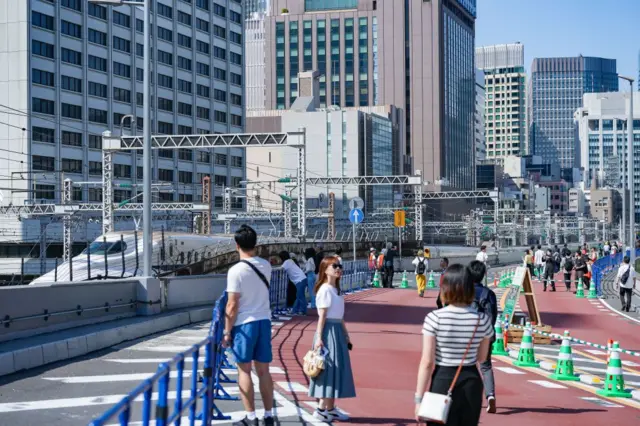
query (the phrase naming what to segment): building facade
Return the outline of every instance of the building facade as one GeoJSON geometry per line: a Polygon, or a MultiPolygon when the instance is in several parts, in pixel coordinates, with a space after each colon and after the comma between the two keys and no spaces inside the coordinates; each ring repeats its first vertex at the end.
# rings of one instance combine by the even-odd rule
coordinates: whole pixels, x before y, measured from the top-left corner
{"type": "Polygon", "coordinates": [[[476,70],[476,82],[475,86],[476,92],[475,104],[474,127],[475,155],[475,165],[486,158],[485,129],[484,125],[485,97],[485,91],[484,72],[480,70],[476,70]]]}
{"type": "Polygon", "coordinates": [[[618,223],[622,216],[622,198],[620,193],[614,189],[598,189],[596,190],[591,190],[590,211],[593,218],[599,219],[610,225],[618,223]]]}
{"type": "Polygon", "coordinates": [[[246,95],[246,112],[265,110],[266,91],[265,78],[265,12],[254,12],[244,21],[245,31],[245,53],[246,95]]]}
{"type": "Polygon", "coordinates": [[[317,70],[320,74],[320,107],[335,105],[344,108],[378,105],[393,105],[404,110],[406,118],[402,130],[406,140],[401,148],[403,172],[408,173],[421,169],[427,182],[446,181],[452,186],[467,189],[473,186],[473,175],[467,172],[474,163],[474,132],[475,72],[473,55],[475,32],[475,0],[400,0],[396,1],[352,0],[312,1],[308,0],[272,0],[271,15],[266,18],[266,109],[288,109],[298,96],[298,75],[300,71],[317,70]]]}
{"type": "MultiPolygon", "coordinates": [[[[583,170],[583,178],[587,187],[593,184],[592,180],[597,179],[596,186],[602,188],[621,188],[621,184],[627,186],[628,176],[627,160],[628,156],[627,126],[629,107],[629,92],[612,92],[610,93],[595,93],[585,94],[583,98],[583,106],[576,111],[574,116],[577,123],[580,146],[580,166],[583,170]]],[[[635,106],[640,104],[640,93],[634,92],[633,97],[634,109],[633,132],[633,139],[634,149],[633,156],[635,164],[640,164],[640,113],[635,106]]],[[[640,186],[636,183],[634,187],[634,201],[636,217],[640,211],[640,186]]],[[[634,182],[640,182],[640,170],[634,170],[634,182]]]]}
{"type": "Polygon", "coordinates": [[[487,158],[503,165],[506,155],[527,155],[526,108],[526,88],[525,84],[526,76],[524,68],[524,46],[519,43],[479,47],[475,49],[476,61],[476,67],[484,71],[485,89],[485,138],[487,150],[487,158]]]}
{"type": "Polygon", "coordinates": [[[576,128],[573,118],[574,111],[582,106],[583,94],[597,92],[609,92],[618,90],[618,76],[616,68],[616,60],[591,57],[578,56],[561,58],[535,58],[532,62],[529,99],[530,141],[531,153],[542,156],[545,162],[559,162],[565,179],[573,180],[573,170],[581,162],[577,148],[576,128]]]}
{"type": "MultiPolygon", "coordinates": [[[[102,181],[101,133],[108,129],[119,135],[123,118],[125,130],[130,127],[126,115],[133,115],[138,133],[143,123],[142,97],[144,77],[152,80],[152,134],[201,134],[242,132],[244,128],[244,90],[242,5],[240,0],[193,1],[159,0],[153,3],[151,31],[153,36],[151,74],[145,77],[143,70],[143,14],[134,6],[107,7],[78,0],[27,0],[25,7],[14,7],[13,0],[0,0],[0,32],[10,38],[0,45],[0,61],[11,65],[0,68],[0,119],[10,126],[0,126],[0,144],[12,154],[4,155],[0,162],[4,174],[17,176],[15,187],[24,191],[3,197],[3,203],[61,202],[62,177],[78,181],[102,181]]],[[[201,198],[201,180],[209,175],[217,186],[236,185],[244,178],[244,151],[232,148],[212,151],[186,150],[153,150],[153,181],[168,184],[157,193],[159,201],[195,201],[201,198]]],[[[114,155],[115,184],[142,183],[142,156],[125,152],[114,155]]],[[[74,201],[101,202],[102,196],[101,185],[77,187],[73,194],[74,201]]],[[[131,188],[114,190],[114,201],[119,202],[138,196],[131,188]]],[[[215,201],[222,206],[221,196],[215,201]]]]}

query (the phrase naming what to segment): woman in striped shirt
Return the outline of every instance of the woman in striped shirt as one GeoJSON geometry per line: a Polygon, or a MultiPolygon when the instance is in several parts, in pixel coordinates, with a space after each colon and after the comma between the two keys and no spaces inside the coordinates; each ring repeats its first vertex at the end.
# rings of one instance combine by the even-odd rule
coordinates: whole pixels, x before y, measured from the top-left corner
{"type": "Polygon", "coordinates": [[[493,331],[490,316],[479,313],[470,306],[475,298],[474,284],[464,266],[459,264],[449,266],[442,281],[441,294],[445,308],[430,312],[426,317],[423,326],[423,351],[419,369],[415,399],[416,407],[416,421],[421,422],[417,415],[419,406],[425,391],[446,395],[454,379],[458,367],[462,365],[461,371],[453,390],[451,408],[446,426],[473,426],[478,424],[482,407],[483,387],[481,376],[475,364],[486,359],[493,331]]]}

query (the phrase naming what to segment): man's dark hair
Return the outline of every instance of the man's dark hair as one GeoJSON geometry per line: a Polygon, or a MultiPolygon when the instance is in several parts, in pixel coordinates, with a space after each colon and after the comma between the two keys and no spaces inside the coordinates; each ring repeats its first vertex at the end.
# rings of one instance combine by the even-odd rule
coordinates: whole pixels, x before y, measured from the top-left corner
{"type": "Polygon", "coordinates": [[[537,247],[538,250],[541,250],[542,248],[541,244],[540,243],[537,247]]]}
{"type": "Polygon", "coordinates": [[[449,265],[449,259],[446,257],[444,257],[443,256],[442,261],[445,265],[449,265]]]}
{"type": "Polygon", "coordinates": [[[467,267],[467,273],[474,284],[481,283],[483,282],[486,272],[486,267],[483,262],[478,261],[476,260],[472,260],[467,267]]]}
{"type": "Polygon", "coordinates": [[[304,254],[307,259],[311,258],[315,258],[316,254],[316,251],[312,248],[307,248],[304,253],[304,254]]]}
{"type": "Polygon", "coordinates": [[[342,248],[343,247],[338,247],[335,252],[337,254],[335,255],[341,256],[343,251],[342,248]]]}
{"type": "Polygon", "coordinates": [[[475,292],[474,285],[466,271],[466,268],[460,264],[455,264],[446,269],[442,283],[441,290],[441,295],[442,301],[445,305],[450,304],[459,304],[470,305],[473,301],[475,297],[475,292]]]}
{"type": "Polygon", "coordinates": [[[484,245],[483,244],[480,248],[481,251],[486,250],[486,246],[484,245]]]}
{"type": "Polygon", "coordinates": [[[257,235],[254,229],[247,225],[241,225],[235,233],[234,235],[234,239],[239,248],[244,251],[250,251],[255,249],[257,242],[257,235]]]}
{"type": "Polygon", "coordinates": [[[630,262],[630,257],[628,256],[624,256],[623,261],[624,263],[629,264],[630,262]]]}
{"type": "Polygon", "coordinates": [[[566,242],[564,245],[564,248],[567,248],[568,247],[566,242]]]}
{"type": "Polygon", "coordinates": [[[281,259],[283,263],[285,261],[291,258],[289,252],[285,251],[280,251],[278,255],[281,259]]]}

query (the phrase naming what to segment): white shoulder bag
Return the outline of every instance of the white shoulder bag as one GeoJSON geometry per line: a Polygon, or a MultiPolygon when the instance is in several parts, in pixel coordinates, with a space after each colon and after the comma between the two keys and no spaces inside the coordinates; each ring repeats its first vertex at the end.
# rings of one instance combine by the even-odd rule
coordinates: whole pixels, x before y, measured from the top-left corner
{"type": "Polygon", "coordinates": [[[475,336],[480,323],[480,316],[478,316],[478,320],[471,338],[455,375],[446,395],[430,392],[426,392],[423,397],[419,408],[418,415],[423,420],[436,423],[446,424],[451,404],[453,391],[463,365],[475,336]]]}

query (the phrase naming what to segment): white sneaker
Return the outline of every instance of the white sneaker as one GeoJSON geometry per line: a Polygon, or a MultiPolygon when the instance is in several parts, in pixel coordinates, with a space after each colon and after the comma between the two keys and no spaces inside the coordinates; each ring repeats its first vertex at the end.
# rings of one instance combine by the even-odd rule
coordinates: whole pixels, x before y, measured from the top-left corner
{"type": "Polygon", "coordinates": [[[325,410],[316,409],[313,414],[313,417],[324,422],[331,422],[332,417],[329,416],[327,411],[325,410]]]}
{"type": "Polygon", "coordinates": [[[489,396],[487,400],[487,410],[486,408],[487,413],[496,413],[496,400],[494,396],[489,396]]]}
{"type": "Polygon", "coordinates": [[[345,421],[349,420],[349,416],[347,415],[336,407],[333,408],[335,409],[326,412],[328,416],[330,416],[331,420],[334,420],[345,421]]]}

